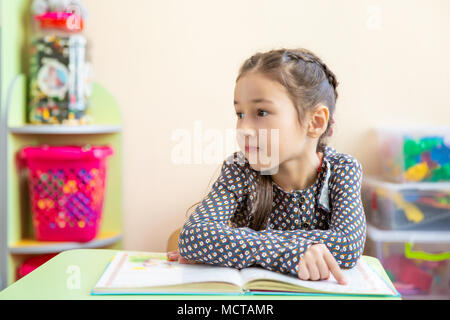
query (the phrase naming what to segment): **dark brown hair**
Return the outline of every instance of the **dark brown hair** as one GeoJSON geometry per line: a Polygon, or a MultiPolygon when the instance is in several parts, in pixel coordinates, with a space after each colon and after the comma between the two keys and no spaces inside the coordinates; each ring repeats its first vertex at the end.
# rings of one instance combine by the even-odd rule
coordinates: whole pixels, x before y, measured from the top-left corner
{"type": "MultiPolygon", "coordinates": [[[[269,79],[277,82],[285,87],[297,111],[299,123],[303,125],[307,114],[312,111],[320,104],[327,105],[329,112],[329,119],[326,131],[320,137],[316,148],[316,152],[323,152],[326,146],[325,139],[332,135],[332,125],[334,121],[335,105],[338,95],[336,89],[338,83],[335,75],[318,56],[303,47],[295,49],[281,49],[268,51],[263,53],[259,52],[244,61],[239,71],[236,82],[246,74],[256,72],[261,74],[269,79]]],[[[254,215],[249,227],[257,231],[262,230],[266,227],[272,209],[273,195],[273,186],[271,176],[258,174],[256,201],[252,209],[254,215]]]]}

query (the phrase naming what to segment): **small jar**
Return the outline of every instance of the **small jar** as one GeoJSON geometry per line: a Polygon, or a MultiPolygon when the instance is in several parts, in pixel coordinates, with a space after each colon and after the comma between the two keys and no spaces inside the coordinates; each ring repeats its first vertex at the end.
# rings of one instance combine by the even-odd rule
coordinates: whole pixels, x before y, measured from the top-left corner
{"type": "Polygon", "coordinates": [[[86,47],[87,41],[82,32],[84,23],[81,17],[74,13],[62,12],[47,12],[34,17],[33,34],[30,53],[29,82],[28,122],[35,124],[85,124],[91,122],[86,112],[89,97],[91,90],[92,69],[90,64],[86,59],[86,47]]]}

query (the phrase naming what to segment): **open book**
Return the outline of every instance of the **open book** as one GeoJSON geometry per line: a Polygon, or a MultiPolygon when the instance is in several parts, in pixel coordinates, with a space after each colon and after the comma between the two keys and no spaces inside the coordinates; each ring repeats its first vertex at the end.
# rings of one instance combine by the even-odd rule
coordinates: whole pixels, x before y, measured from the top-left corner
{"type": "Polygon", "coordinates": [[[347,285],[338,284],[332,274],[328,280],[312,281],[304,281],[293,275],[283,274],[258,267],[250,267],[239,270],[234,268],[203,264],[180,264],[176,261],[169,261],[160,253],[120,251],[112,258],[90,294],[98,294],[298,294],[305,293],[349,295],[390,296],[400,296],[398,292],[384,281],[364,260],[360,259],[354,269],[342,270],[347,280],[347,285]]]}

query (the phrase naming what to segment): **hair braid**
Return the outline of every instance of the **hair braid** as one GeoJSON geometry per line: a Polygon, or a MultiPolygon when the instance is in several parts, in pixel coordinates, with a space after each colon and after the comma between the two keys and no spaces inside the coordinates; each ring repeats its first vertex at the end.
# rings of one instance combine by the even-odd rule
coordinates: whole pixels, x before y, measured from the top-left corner
{"type": "MultiPolygon", "coordinates": [[[[322,60],[310,51],[306,49],[302,48],[301,49],[289,50],[283,50],[283,59],[285,62],[290,59],[297,61],[302,60],[305,62],[314,63],[320,67],[323,71],[328,82],[333,88],[334,96],[336,101],[338,97],[337,87],[339,83],[337,80],[335,75],[322,60]]],[[[326,129],[325,136],[332,136],[333,132],[332,126],[335,122],[333,114],[331,115],[326,129]]],[[[322,144],[321,142],[318,144],[322,144]]]]}
{"type": "Polygon", "coordinates": [[[328,81],[333,88],[335,96],[335,100],[338,98],[337,87],[339,83],[337,80],[335,75],[321,59],[313,54],[313,53],[306,49],[299,50],[285,50],[283,56],[286,58],[290,58],[299,61],[300,59],[306,62],[314,63],[320,66],[324,73],[328,81]]]}

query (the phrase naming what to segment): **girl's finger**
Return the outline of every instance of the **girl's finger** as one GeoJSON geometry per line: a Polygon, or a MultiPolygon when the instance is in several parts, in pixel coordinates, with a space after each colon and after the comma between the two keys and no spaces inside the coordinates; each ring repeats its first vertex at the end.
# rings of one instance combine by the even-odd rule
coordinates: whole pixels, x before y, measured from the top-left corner
{"type": "Polygon", "coordinates": [[[320,280],[320,275],[319,270],[316,264],[316,261],[311,259],[312,260],[307,261],[306,264],[307,265],[310,277],[308,278],[311,280],[320,280]]]}
{"type": "Polygon", "coordinates": [[[304,258],[301,258],[298,267],[298,275],[299,279],[304,280],[309,280],[310,277],[308,269],[305,262],[304,258]]]}
{"type": "Polygon", "coordinates": [[[197,262],[195,261],[191,261],[181,256],[179,256],[178,261],[181,264],[196,264],[197,262]]]}
{"type": "Polygon", "coordinates": [[[320,275],[320,279],[323,280],[328,279],[329,277],[329,269],[323,257],[319,257],[316,262],[320,275]]]}
{"type": "Polygon", "coordinates": [[[328,266],[330,271],[339,284],[346,285],[347,281],[342,272],[337,262],[331,253],[329,251],[324,254],[324,256],[325,260],[328,266]]]}

